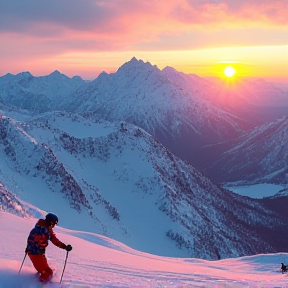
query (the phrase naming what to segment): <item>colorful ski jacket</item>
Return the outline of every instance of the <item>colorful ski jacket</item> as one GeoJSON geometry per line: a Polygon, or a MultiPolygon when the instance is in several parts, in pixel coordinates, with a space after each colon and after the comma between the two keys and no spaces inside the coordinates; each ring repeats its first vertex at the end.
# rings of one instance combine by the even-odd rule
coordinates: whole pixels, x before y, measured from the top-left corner
{"type": "Polygon", "coordinates": [[[55,245],[60,248],[65,249],[66,245],[59,240],[57,238],[51,226],[49,226],[47,222],[45,220],[41,219],[40,219],[35,226],[31,231],[27,240],[27,244],[26,253],[33,255],[45,254],[45,250],[48,245],[48,240],[49,240],[55,245]]]}

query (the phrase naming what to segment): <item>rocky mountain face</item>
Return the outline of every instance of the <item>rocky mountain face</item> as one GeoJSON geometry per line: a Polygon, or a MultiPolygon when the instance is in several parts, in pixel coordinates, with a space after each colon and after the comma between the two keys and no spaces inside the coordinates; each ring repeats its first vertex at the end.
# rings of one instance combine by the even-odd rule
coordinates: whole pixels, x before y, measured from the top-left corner
{"type": "Polygon", "coordinates": [[[239,196],[218,187],[191,166],[176,157],[152,136],[140,128],[125,122],[114,123],[93,121],[78,115],[64,112],[50,112],[29,119],[29,121],[19,121],[3,115],[0,124],[1,181],[8,189],[26,201],[46,211],[53,207],[53,211],[60,215],[61,222],[79,229],[97,232],[119,240],[137,249],[160,255],[194,257],[213,259],[242,256],[271,251],[279,251],[284,247],[284,243],[274,244],[272,239],[263,239],[263,234],[270,233],[281,236],[288,227],[284,219],[280,219],[274,211],[266,208],[255,200],[239,196]]]}
{"type": "Polygon", "coordinates": [[[219,182],[230,182],[241,181],[245,183],[270,183],[283,184],[288,183],[288,117],[282,117],[276,121],[257,127],[251,132],[244,135],[233,141],[233,148],[223,153],[218,160],[214,162],[211,166],[206,169],[206,175],[212,179],[219,182]]]}

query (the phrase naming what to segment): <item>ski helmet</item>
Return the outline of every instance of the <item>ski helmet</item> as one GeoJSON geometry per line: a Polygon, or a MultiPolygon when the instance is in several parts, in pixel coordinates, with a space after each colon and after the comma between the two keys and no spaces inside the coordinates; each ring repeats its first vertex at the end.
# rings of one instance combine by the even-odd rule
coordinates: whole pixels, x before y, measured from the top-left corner
{"type": "Polygon", "coordinates": [[[45,218],[45,222],[46,220],[51,226],[51,224],[55,224],[55,226],[58,222],[58,218],[57,215],[56,215],[52,213],[48,213],[45,218]]]}

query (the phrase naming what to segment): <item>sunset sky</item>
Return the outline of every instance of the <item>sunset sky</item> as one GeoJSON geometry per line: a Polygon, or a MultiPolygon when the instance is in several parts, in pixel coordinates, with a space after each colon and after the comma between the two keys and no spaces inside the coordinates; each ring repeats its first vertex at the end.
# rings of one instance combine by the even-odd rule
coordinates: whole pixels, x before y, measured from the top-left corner
{"type": "Polygon", "coordinates": [[[267,78],[279,81],[288,81],[288,0],[51,0],[47,1],[37,0],[0,0],[0,77],[9,72],[15,74],[24,71],[30,71],[34,76],[46,75],[58,70],[70,77],[78,75],[85,79],[95,79],[102,70],[111,73],[133,57],[155,65],[162,69],[166,66],[171,66],[179,71],[197,74],[201,76],[218,76],[227,62],[235,66],[238,76],[246,76],[267,78]]]}

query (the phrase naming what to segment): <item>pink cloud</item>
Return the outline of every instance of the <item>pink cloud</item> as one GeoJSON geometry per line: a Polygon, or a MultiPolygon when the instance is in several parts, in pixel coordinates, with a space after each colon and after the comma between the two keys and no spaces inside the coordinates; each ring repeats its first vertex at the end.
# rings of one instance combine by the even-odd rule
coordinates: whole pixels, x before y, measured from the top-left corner
{"type": "Polygon", "coordinates": [[[76,49],[78,41],[83,41],[83,47],[87,45],[96,49],[126,49],[140,43],[146,43],[158,40],[160,35],[178,35],[194,29],[203,30],[212,30],[224,27],[241,27],[245,25],[259,26],[259,22],[266,27],[270,25],[288,25],[288,0],[263,1],[233,0],[228,1],[218,0],[134,0],[112,0],[108,1],[100,0],[57,0],[43,1],[35,0],[19,1],[1,0],[0,5],[0,32],[13,33],[21,35],[29,35],[36,38],[40,38],[60,43],[65,38],[76,49]]]}
{"type": "Polygon", "coordinates": [[[180,22],[192,25],[195,24],[201,24],[206,26],[210,26],[216,24],[223,24],[235,26],[236,25],[258,25],[261,23],[266,26],[271,25],[288,25],[288,0],[277,0],[273,1],[269,0],[258,1],[254,0],[232,0],[228,1],[218,0],[186,0],[188,1],[183,0],[176,6],[172,12],[172,16],[180,22]]]}

